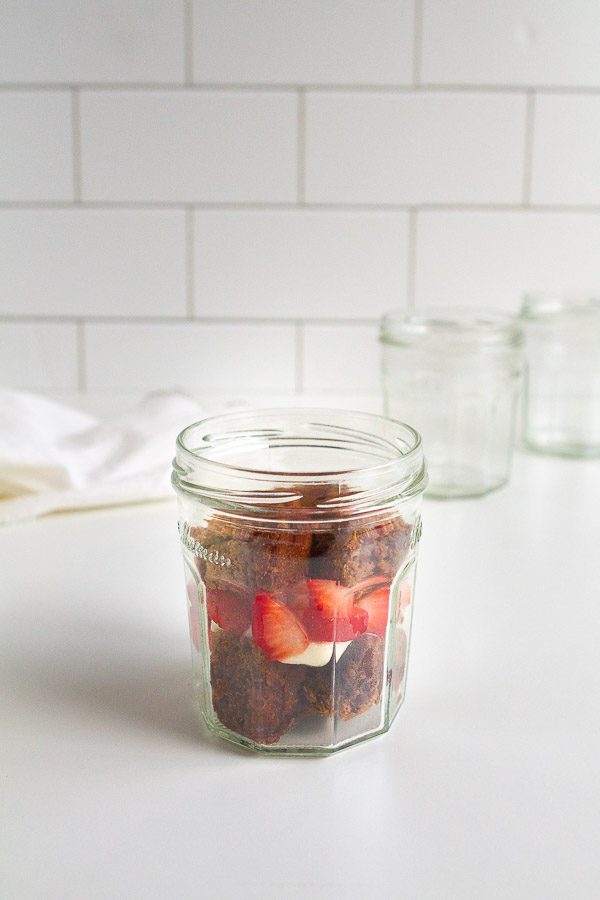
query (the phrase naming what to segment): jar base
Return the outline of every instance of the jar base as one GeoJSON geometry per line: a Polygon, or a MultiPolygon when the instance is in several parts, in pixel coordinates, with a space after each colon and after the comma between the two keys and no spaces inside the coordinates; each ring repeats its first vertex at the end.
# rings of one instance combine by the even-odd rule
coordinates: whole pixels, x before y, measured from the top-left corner
{"type": "Polygon", "coordinates": [[[469,499],[484,496],[507,485],[508,477],[491,483],[483,477],[481,471],[465,467],[444,466],[436,467],[435,464],[430,464],[430,481],[425,493],[426,497],[439,500],[469,499]]]}
{"type": "Polygon", "coordinates": [[[537,454],[549,456],[568,458],[586,458],[591,459],[600,458],[600,443],[594,443],[578,440],[570,440],[563,437],[559,438],[552,436],[546,437],[542,436],[536,440],[525,438],[523,440],[524,447],[528,450],[537,454]]]}
{"type": "Polygon", "coordinates": [[[243,748],[265,756],[308,757],[327,757],[358,744],[387,733],[402,703],[402,700],[395,710],[392,718],[381,723],[381,704],[352,720],[357,727],[360,719],[368,719],[373,722],[373,713],[377,713],[380,721],[377,727],[370,727],[366,721],[363,729],[356,727],[353,735],[332,743],[319,745],[316,741],[312,744],[301,740],[317,730],[332,732],[335,728],[333,719],[329,716],[324,722],[323,717],[313,717],[302,720],[276,744],[260,744],[226,727],[217,719],[212,719],[201,711],[203,721],[210,732],[222,739],[243,748]]]}

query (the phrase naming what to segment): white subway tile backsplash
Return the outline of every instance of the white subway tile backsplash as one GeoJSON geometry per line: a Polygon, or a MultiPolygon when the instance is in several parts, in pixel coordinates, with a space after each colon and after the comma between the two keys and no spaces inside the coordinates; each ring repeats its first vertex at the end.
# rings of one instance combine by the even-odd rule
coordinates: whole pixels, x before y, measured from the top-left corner
{"type": "Polygon", "coordinates": [[[554,96],[540,95],[535,100],[535,137],[533,146],[532,189],[532,203],[600,205],[600,96],[554,96]]]}
{"type": "Polygon", "coordinates": [[[175,82],[184,80],[184,43],[183,2],[174,3],[169,0],[147,0],[142,4],[137,0],[95,0],[91,2],[72,0],[4,0],[0,6],[0,81],[15,83],[175,82]]]}
{"type": "Polygon", "coordinates": [[[23,315],[70,315],[74,316],[133,315],[185,315],[185,241],[183,212],[158,210],[5,209],[0,211],[0,313],[23,315]]]}
{"type": "Polygon", "coordinates": [[[416,272],[416,307],[428,305],[437,307],[460,306],[518,311],[523,293],[534,290],[561,290],[598,288],[600,284],[600,270],[598,266],[598,249],[600,245],[600,213],[536,212],[525,210],[516,212],[423,212],[418,214],[416,272]]]}
{"type": "Polygon", "coordinates": [[[477,0],[423,0],[422,55],[422,82],[429,83],[500,85],[556,85],[597,87],[600,83],[600,4],[594,0],[504,0],[494,3],[477,0]]]}
{"type": "Polygon", "coordinates": [[[177,387],[189,390],[248,390],[273,386],[282,390],[293,390],[295,382],[295,331],[292,325],[189,323],[97,323],[86,326],[87,385],[91,389],[139,388],[147,390],[177,387]]]}
{"type": "Polygon", "coordinates": [[[321,325],[308,324],[303,327],[303,390],[375,391],[380,387],[378,331],[378,325],[325,324],[321,325]]]}
{"type": "Polygon", "coordinates": [[[45,201],[73,199],[71,110],[70,92],[0,91],[0,118],[2,136],[0,140],[0,199],[10,201],[45,201]]]}
{"type": "Polygon", "coordinates": [[[246,202],[295,201],[297,186],[297,98],[294,92],[188,91],[107,92],[83,91],[81,98],[82,167],[83,198],[88,200],[246,202]]]}
{"type": "Polygon", "coordinates": [[[146,0],[54,0],[3,0],[0,14],[0,382],[37,390],[139,393],[176,384],[213,398],[291,396],[299,403],[380,397],[377,319],[390,307],[459,305],[516,311],[525,290],[600,288],[600,3],[589,0],[506,0],[502,3],[441,0],[260,0],[146,0]]]}
{"type": "Polygon", "coordinates": [[[195,312],[196,316],[307,318],[343,317],[348,318],[372,318],[391,305],[402,305],[406,298],[408,243],[407,213],[401,212],[285,210],[281,211],[198,211],[195,216],[195,265],[196,289],[195,312]]]}
{"type": "Polygon", "coordinates": [[[510,94],[440,93],[333,93],[309,92],[307,96],[307,151],[306,198],[313,202],[418,203],[510,203],[520,201],[522,188],[525,138],[525,97],[510,94]]]}
{"type": "Polygon", "coordinates": [[[320,0],[296,0],[292,3],[270,0],[250,4],[245,0],[194,0],[194,22],[195,76],[197,81],[229,83],[240,82],[298,84],[408,84],[412,81],[413,0],[346,0],[342,2],[324,2],[320,0]]]}
{"type": "Polygon", "coordinates": [[[46,391],[51,390],[76,389],[78,382],[78,358],[76,325],[69,323],[0,322],[0,386],[6,386],[22,389],[46,391]]]}

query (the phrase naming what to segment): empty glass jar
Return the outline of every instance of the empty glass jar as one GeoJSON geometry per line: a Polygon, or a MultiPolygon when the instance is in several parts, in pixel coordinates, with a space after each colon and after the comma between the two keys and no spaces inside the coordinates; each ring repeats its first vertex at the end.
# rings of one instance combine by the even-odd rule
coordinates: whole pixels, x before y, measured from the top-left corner
{"type": "Polygon", "coordinates": [[[600,296],[581,295],[531,295],[525,297],[520,318],[525,331],[527,363],[523,412],[523,437],[525,445],[539,452],[567,456],[600,457],[600,296]]]}
{"type": "Polygon", "coordinates": [[[298,755],[324,755],[387,730],[404,700],[422,496],[426,479],[420,436],[410,427],[375,416],[331,410],[296,410],[236,412],[191,425],[179,436],[172,480],[179,498],[179,527],[187,580],[189,618],[196,691],[207,726],[218,735],[257,751],[298,755]]]}
{"type": "Polygon", "coordinates": [[[522,369],[522,333],[518,324],[508,316],[467,310],[435,310],[420,312],[391,312],[383,317],[380,331],[385,411],[386,415],[401,421],[411,421],[422,435],[429,473],[428,495],[440,498],[472,497],[482,495],[500,487],[508,481],[513,447],[517,399],[522,369]]]}

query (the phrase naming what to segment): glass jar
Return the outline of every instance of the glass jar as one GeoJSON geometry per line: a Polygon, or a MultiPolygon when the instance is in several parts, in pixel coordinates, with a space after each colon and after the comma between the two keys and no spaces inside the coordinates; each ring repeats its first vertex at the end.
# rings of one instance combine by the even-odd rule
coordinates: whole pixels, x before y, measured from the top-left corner
{"type": "Polygon", "coordinates": [[[527,447],[543,453],[577,457],[600,457],[600,296],[581,295],[531,295],[524,298],[521,314],[526,340],[527,365],[523,411],[523,440],[527,447]]]}
{"type": "Polygon", "coordinates": [[[393,418],[414,423],[423,438],[429,475],[428,495],[439,498],[475,497],[499,488],[508,481],[512,456],[518,388],[522,369],[522,332],[509,316],[462,310],[436,310],[414,313],[393,311],[382,318],[380,334],[385,413],[393,418]]]}
{"type": "Polygon", "coordinates": [[[207,727],[222,737],[255,750],[290,755],[323,755],[388,730],[404,698],[422,494],[427,481],[420,436],[409,426],[367,414],[330,410],[299,409],[238,412],[204,420],[187,428],[179,435],[172,481],[179,498],[179,529],[186,573],[195,688],[207,727]]]}

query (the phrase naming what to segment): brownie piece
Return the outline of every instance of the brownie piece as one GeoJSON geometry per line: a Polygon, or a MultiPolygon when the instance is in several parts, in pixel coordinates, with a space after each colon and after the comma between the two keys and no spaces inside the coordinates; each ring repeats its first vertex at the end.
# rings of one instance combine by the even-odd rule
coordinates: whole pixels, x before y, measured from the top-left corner
{"type": "Polygon", "coordinates": [[[399,516],[391,520],[367,522],[363,519],[353,523],[347,520],[314,534],[311,549],[311,577],[334,580],[346,586],[351,586],[375,574],[393,579],[407,555],[410,547],[412,527],[399,516]]]}
{"type": "Polygon", "coordinates": [[[244,524],[240,525],[212,520],[204,528],[194,527],[190,529],[190,535],[202,548],[200,555],[196,555],[196,562],[201,576],[208,588],[217,587],[225,580],[246,587],[250,593],[278,590],[301,581],[308,576],[308,561],[311,543],[311,533],[306,527],[292,526],[286,523],[279,524],[276,530],[261,529],[244,524]]]}
{"type": "Polygon", "coordinates": [[[230,729],[261,744],[275,744],[293,724],[300,710],[301,689],[306,667],[270,661],[248,636],[235,637],[225,632],[215,632],[211,639],[211,680],[213,707],[220,722],[230,729]]]}
{"type": "MultiPolygon", "coordinates": [[[[220,589],[237,597],[233,585],[241,586],[250,603],[257,592],[284,593],[290,586],[305,585],[306,578],[321,578],[352,586],[374,574],[392,580],[409,552],[412,527],[400,517],[379,516],[325,522],[307,512],[327,497],[321,484],[279,509],[269,511],[269,521],[243,521],[215,516],[204,525],[190,527],[188,547],[194,552],[197,567],[207,589],[220,589]],[[303,521],[293,521],[295,513],[303,521]]],[[[246,631],[241,636],[218,630],[211,635],[211,682],[214,713],[224,726],[260,744],[275,744],[293,725],[298,717],[307,715],[338,716],[345,720],[357,716],[381,701],[385,642],[382,637],[366,633],[351,643],[339,659],[319,668],[271,661],[246,631]]]]}
{"type": "Polygon", "coordinates": [[[319,668],[304,667],[308,670],[302,687],[305,714],[331,715],[335,713],[345,720],[349,719],[364,712],[372,706],[380,702],[383,682],[384,639],[375,635],[365,634],[350,644],[336,664],[335,679],[334,684],[333,660],[326,666],[319,668]]]}

